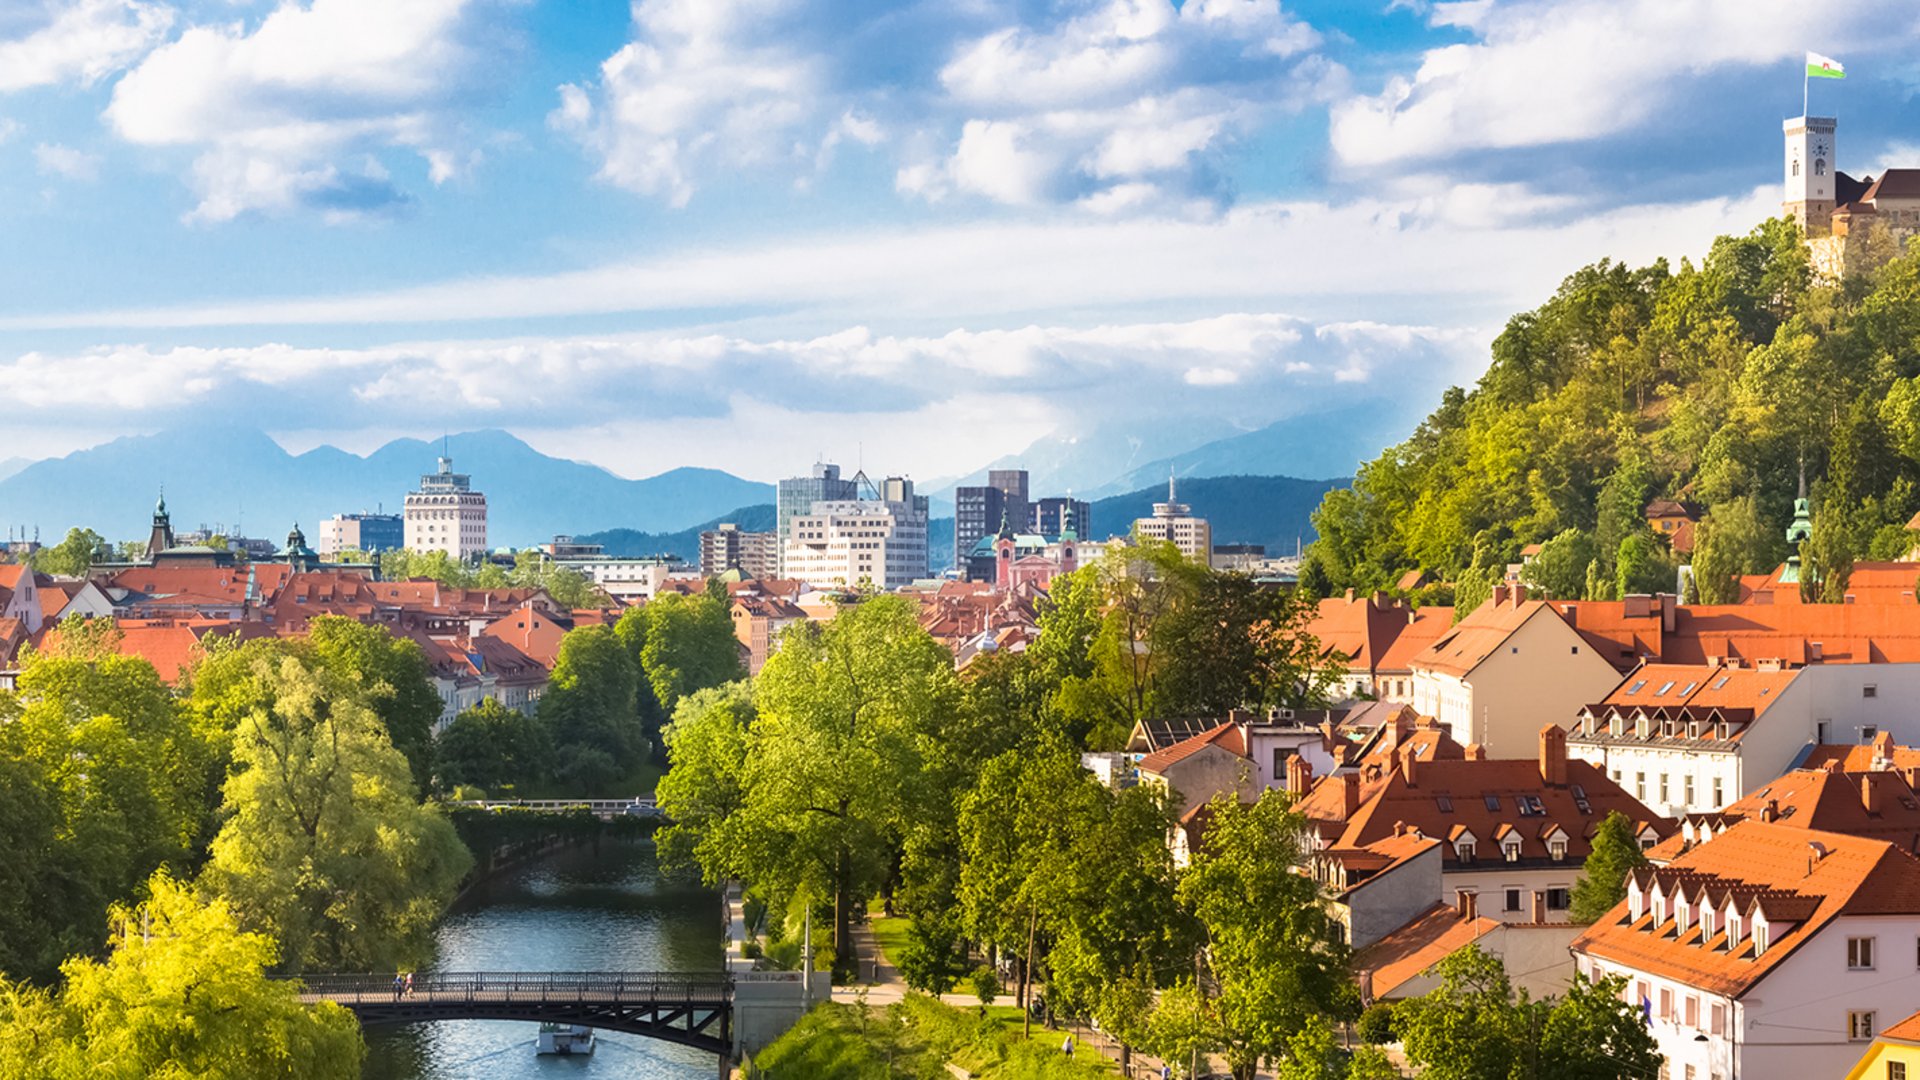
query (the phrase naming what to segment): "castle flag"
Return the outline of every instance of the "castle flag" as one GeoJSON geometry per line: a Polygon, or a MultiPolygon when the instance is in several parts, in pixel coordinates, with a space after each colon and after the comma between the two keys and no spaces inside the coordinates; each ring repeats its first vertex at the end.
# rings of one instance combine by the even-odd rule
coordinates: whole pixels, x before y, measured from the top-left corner
{"type": "Polygon", "coordinates": [[[1806,55],[1806,76],[1812,77],[1844,79],[1845,74],[1844,66],[1837,60],[1809,51],[1806,55]]]}

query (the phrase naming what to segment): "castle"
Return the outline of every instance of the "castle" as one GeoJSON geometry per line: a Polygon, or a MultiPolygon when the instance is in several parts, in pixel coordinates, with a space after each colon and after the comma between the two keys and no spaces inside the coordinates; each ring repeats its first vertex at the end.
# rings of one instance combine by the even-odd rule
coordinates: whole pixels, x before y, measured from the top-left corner
{"type": "Polygon", "coordinates": [[[1836,168],[1836,118],[1803,116],[1784,121],[1784,214],[1799,223],[1810,248],[1815,271],[1833,279],[1850,271],[1868,269],[1899,253],[1908,239],[1920,233],[1920,169],[1888,169],[1877,179],[1870,176],[1857,179],[1836,168]]]}

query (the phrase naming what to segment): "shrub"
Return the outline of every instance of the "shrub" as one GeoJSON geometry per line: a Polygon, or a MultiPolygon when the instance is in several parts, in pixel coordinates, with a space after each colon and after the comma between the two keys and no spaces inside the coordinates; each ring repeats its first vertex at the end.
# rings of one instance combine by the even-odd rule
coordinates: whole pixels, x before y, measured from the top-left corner
{"type": "Polygon", "coordinates": [[[996,972],[990,967],[982,966],[972,972],[970,978],[971,989],[980,1002],[983,1015],[988,1006],[992,1005],[1000,991],[1000,983],[996,972]]]}
{"type": "Polygon", "coordinates": [[[1393,1010],[1390,1003],[1382,1001],[1368,1006],[1359,1018],[1358,1032],[1363,1042],[1370,1044],[1384,1044],[1396,1041],[1393,1010]]]}

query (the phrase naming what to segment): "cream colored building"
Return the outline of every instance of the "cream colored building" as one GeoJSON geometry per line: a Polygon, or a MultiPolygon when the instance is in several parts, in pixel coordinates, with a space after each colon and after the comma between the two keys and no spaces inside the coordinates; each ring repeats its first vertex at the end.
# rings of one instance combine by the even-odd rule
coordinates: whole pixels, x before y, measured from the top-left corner
{"type": "Polygon", "coordinates": [[[437,473],[422,475],[419,489],[406,495],[404,511],[404,538],[407,549],[418,552],[442,551],[456,558],[464,559],[487,552],[487,501],[483,493],[472,490],[469,475],[452,473],[452,458],[441,456],[437,473]]]}
{"type": "Polygon", "coordinates": [[[1169,476],[1168,502],[1154,504],[1152,517],[1136,519],[1134,526],[1135,534],[1143,540],[1158,540],[1170,542],[1187,558],[1210,563],[1212,556],[1211,526],[1206,519],[1192,516],[1190,507],[1177,501],[1174,478],[1169,476]]]}
{"type": "Polygon", "coordinates": [[[1414,708],[1421,714],[1435,717],[1460,745],[1480,744],[1490,758],[1517,757],[1531,753],[1542,723],[1572,724],[1584,707],[1603,699],[1620,681],[1620,673],[1547,602],[1525,599],[1525,590],[1498,586],[1493,597],[1411,660],[1414,708]]]}

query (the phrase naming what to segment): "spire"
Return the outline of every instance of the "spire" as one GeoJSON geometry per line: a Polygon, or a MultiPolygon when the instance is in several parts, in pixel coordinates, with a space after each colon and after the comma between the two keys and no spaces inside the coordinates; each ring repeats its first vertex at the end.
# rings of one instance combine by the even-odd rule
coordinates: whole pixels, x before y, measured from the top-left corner
{"type": "Polygon", "coordinates": [[[1169,474],[1169,489],[1168,500],[1169,504],[1177,502],[1176,491],[1176,476],[1174,468],[1170,465],[1169,474]]]}
{"type": "Polygon", "coordinates": [[[1000,528],[995,539],[1013,540],[1015,535],[1011,528],[1007,512],[1003,509],[1000,528]]]}

